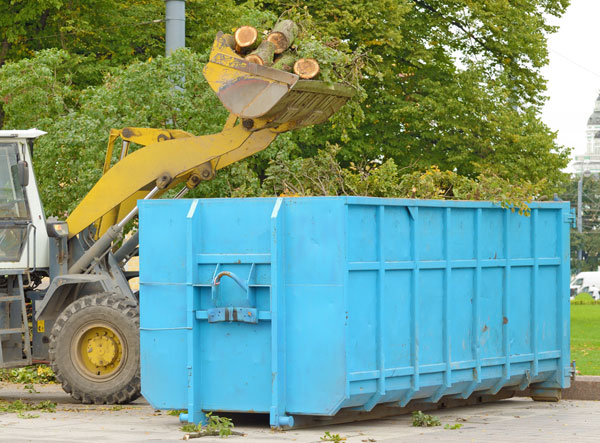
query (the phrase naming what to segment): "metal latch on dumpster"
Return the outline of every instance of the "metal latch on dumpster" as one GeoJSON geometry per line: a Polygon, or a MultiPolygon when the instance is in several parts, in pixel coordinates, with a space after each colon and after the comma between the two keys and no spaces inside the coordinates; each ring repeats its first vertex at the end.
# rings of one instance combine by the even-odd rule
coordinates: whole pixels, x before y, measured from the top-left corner
{"type": "Polygon", "coordinates": [[[227,322],[231,322],[258,323],[258,314],[257,309],[253,308],[231,307],[220,307],[207,310],[208,323],[227,322]]]}

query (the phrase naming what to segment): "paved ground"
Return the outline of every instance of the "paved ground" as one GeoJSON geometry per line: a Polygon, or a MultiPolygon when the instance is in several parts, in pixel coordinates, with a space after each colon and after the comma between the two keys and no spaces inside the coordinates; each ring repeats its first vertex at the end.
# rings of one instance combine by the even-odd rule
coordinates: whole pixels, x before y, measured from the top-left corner
{"type": "MultiPolygon", "coordinates": [[[[236,430],[243,432],[245,436],[233,436],[227,439],[233,443],[294,442],[319,442],[325,431],[345,437],[347,443],[372,442],[501,442],[562,441],[600,442],[600,402],[588,401],[563,401],[559,403],[536,403],[524,397],[488,404],[432,412],[445,424],[462,423],[462,427],[457,430],[449,430],[442,427],[428,428],[412,428],[410,417],[406,416],[348,424],[280,432],[271,431],[264,417],[236,419],[236,430]]],[[[180,429],[179,419],[162,411],[156,411],[143,400],[122,408],[107,406],[89,406],[72,403],[57,385],[35,386],[39,393],[30,394],[21,386],[0,383],[0,400],[7,401],[22,399],[29,401],[50,400],[59,404],[55,413],[39,413],[39,418],[21,419],[14,413],[0,413],[0,442],[42,441],[47,442],[81,442],[132,441],[169,442],[180,441],[185,434],[180,429]]],[[[224,442],[219,438],[205,437],[196,441],[200,443],[211,442],[224,442]]]]}

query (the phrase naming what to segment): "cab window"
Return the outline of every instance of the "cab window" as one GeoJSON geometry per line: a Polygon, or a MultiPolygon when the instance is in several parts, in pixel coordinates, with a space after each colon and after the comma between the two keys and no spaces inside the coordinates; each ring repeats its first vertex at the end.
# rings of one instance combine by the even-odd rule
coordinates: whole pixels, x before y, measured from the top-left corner
{"type": "Polygon", "coordinates": [[[29,213],[24,191],[19,178],[18,167],[18,143],[0,143],[0,261],[18,261],[21,256],[26,239],[29,225],[29,213]]]}
{"type": "Polygon", "coordinates": [[[0,219],[29,219],[29,216],[23,190],[20,184],[17,165],[18,159],[18,148],[17,143],[0,143],[0,219]]]}

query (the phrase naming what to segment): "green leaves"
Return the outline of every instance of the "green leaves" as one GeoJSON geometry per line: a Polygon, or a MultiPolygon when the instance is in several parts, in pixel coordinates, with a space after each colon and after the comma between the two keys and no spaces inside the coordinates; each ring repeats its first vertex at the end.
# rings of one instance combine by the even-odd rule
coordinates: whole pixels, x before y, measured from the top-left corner
{"type": "Polygon", "coordinates": [[[432,415],[426,414],[421,411],[413,411],[412,414],[412,426],[417,427],[428,427],[441,426],[440,420],[436,417],[432,415]]]}
{"type": "Polygon", "coordinates": [[[6,114],[5,127],[14,128],[28,128],[52,119],[54,116],[66,113],[76,100],[79,92],[73,89],[72,84],[73,73],[81,59],[64,51],[55,49],[50,49],[38,52],[32,59],[23,59],[18,62],[5,65],[0,71],[0,96],[3,109],[6,114]]]}

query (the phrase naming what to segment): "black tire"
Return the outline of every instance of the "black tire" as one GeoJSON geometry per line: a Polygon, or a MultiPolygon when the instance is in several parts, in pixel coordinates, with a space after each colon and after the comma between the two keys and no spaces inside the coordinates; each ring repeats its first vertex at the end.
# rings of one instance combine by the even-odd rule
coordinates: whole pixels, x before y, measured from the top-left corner
{"type": "Polygon", "coordinates": [[[63,389],[75,399],[83,403],[104,404],[119,404],[131,402],[140,396],[139,319],[139,308],[133,301],[108,293],[85,296],[71,303],[58,317],[51,332],[49,350],[51,365],[56,377],[62,384],[63,389]]]}

